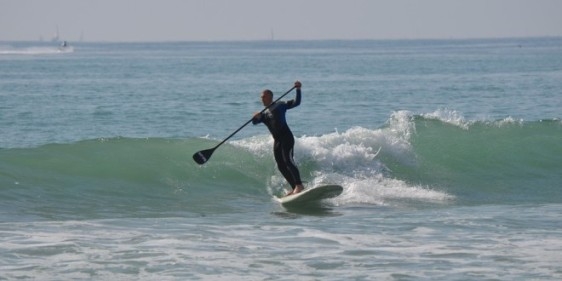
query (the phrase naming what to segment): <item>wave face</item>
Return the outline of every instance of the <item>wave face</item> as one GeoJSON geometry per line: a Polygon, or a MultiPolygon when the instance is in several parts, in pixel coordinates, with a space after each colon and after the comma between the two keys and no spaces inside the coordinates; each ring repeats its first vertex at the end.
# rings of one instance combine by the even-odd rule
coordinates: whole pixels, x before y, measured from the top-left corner
{"type": "MultiPolygon", "coordinates": [[[[345,187],[344,194],[332,202],[339,205],[372,204],[384,206],[433,203],[446,204],[475,204],[490,203],[509,204],[527,202],[561,202],[562,164],[560,160],[562,153],[562,123],[558,120],[526,122],[509,119],[494,121],[465,121],[450,112],[415,115],[405,112],[395,112],[383,128],[373,129],[358,127],[317,136],[303,136],[296,139],[295,159],[308,186],[323,183],[338,183],[345,187]]],[[[168,216],[186,212],[196,215],[212,212],[234,212],[243,210],[246,203],[268,202],[272,196],[283,194],[286,184],[276,169],[271,152],[272,140],[267,134],[233,141],[220,147],[206,165],[199,166],[192,161],[191,156],[194,152],[215,146],[218,141],[207,139],[117,138],[88,140],[67,144],[50,144],[33,148],[0,149],[0,197],[2,213],[6,218],[17,214],[37,218],[111,217],[120,216],[168,216]]]]}
{"type": "MultiPolygon", "coordinates": [[[[240,189],[244,187],[247,192],[253,192],[256,187],[255,179],[227,161],[218,166],[198,167],[191,161],[191,154],[195,147],[207,145],[210,141],[188,140],[113,138],[109,139],[88,140],[70,144],[50,144],[35,148],[13,149],[0,150],[0,180],[3,215],[9,217],[19,212],[32,216],[47,217],[51,214],[56,217],[71,218],[78,214],[88,217],[153,216],[169,216],[176,212],[204,213],[208,211],[225,212],[230,210],[228,203],[236,200],[241,195],[240,189]]],[[[246,153],[238,152],[238,157],[246,153]]],[[[220,155],[215,157],[220,161],[220,155]]]]}
{"type": "Polygon", "coordinates": [[[562,153],[562,122],[558,120],[545,120],[526,122],[509,118],[496,121],[473,121],[467,122],[455,115],[439,113],[413,117],[415,133],[410,141],[415,152],[417,164],[414,169],[399,167],[409,181],[418,180],[432,186],[440,186],[459,197],[475,203],[488,202],[560,202],[562,178],[562,162],[559,157],[562,153]]]}

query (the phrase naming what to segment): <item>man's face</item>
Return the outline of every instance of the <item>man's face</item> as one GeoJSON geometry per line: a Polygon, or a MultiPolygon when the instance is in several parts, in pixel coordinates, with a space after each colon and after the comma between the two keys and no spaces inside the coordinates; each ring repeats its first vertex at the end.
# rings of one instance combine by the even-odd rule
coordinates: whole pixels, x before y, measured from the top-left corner
{"type": "Polygon", "coordinates": [[[267,92],[262,92],[261,97],[262,102],[264,106],[269,106],[272,102],[272,95],[267,92]]]}

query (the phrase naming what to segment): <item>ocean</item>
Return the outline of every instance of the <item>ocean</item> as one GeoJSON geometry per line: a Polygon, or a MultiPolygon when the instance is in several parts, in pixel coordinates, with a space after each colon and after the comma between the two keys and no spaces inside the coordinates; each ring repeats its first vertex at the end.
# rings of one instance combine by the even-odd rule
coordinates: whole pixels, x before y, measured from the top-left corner
{"type": "MultiPolygon", "coordinates": [[[[293,41],[117,43],[72,43],[62,51],[54,44],[35,42],[1,42],[0,52],[0,280],[470,280],[561,280],[562,272],[562,38],[528,38],[445,40],[293,41]],[[317,206],[286,210],[274,199],[288,189],[273,160],[272,139],[264,125],[248,125],[217,149],[205,165],[196,165],[191,156],[198,151],[213,148],[263,108],[259,93],[269,87],[277,97],[291,88],[297,79],[302,82],[303,104],[288,111],[288,121],[296,137],[295,160],[308,187],[326,183],[343,185],[344,193],[317,206]]],[[[293,90],[283,100],[295,98],[293,90]]]]}

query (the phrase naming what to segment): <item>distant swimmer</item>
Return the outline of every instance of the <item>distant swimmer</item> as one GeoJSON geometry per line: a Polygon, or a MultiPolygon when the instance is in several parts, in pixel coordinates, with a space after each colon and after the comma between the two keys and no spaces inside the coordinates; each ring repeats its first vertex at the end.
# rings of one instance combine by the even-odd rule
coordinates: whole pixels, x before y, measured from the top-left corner
{"type": "Polygon", "coordinates": [[[262,113],[256,113],[251,121],[254,124],[264,123],[268,128],[274,139],[274,157],[279,170],[292,187],[292,190],[287,195],[295,194],[301,192],[304,188],[301,180],[299,171],[294,162],[293,157],[294,137],[286,121],[286,111],[300,105],[301,99],[301,82],[295,81],[296,97],[294,100],[273,102],[273,95],[272,91],[267,89],[262,92],[261,97],[263,105],[269,107],[262,113]]]}

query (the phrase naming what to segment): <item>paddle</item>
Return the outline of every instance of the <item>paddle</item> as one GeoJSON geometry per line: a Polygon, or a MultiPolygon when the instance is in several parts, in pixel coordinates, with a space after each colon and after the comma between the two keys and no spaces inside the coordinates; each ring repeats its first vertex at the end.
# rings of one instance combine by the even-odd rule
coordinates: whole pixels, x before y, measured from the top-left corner
{"type": "MultiPolygon", "coordinates": [[[[196,152],[193,156],[194,161],[199,164],[201,165],[207,162],[210,158],[216,149],[220,146],[237,133],[251,122],[252,122],[253,118],[252,118],[222,141],[214,147],[210,149],[202,150],[198,152],[196,152]]],[[[291,92],[292,90],[296,88],[297,87],[292,87],[291,89],[286,92],[277,99],[272,103],[263,109],[260,113],[261,114],[265,112],[269,107],[291,92]]]]}

